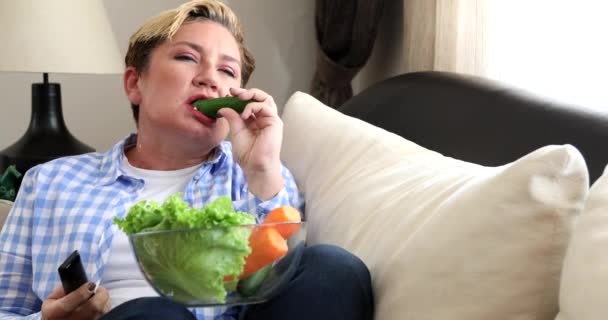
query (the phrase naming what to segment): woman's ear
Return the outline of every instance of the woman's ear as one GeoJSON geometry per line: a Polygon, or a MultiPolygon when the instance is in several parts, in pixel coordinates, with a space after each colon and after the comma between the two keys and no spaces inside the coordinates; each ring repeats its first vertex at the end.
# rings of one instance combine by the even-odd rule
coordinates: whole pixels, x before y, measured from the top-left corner
{"type": "Polygon", "coordinates": [[[139,75],[135,67],[129,66],[125,71],[123,77],[123,84],[125,92],[129,101],[133,104],[137,105],[141,104],[141,99],[142,101],[141,95],[138,84],[139,79],[139,75]]]}

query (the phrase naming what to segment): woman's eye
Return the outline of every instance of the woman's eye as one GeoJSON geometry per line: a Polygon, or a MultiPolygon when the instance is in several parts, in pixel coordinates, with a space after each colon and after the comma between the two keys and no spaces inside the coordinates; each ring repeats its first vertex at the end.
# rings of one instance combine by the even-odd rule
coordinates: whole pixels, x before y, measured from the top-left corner
{"type": "Polygon", "coordinates": [[[221,69],[220,71],[233,78],[235,77],[235,75],[233,71],[229,69],[221,69]]]}
{"type": "Polygon", "coordinates": [[[175,58],[176,60],[185,61],[191,61],[196,62],[196,61],[192,56],[188,55],[180,55],[175,58]]]}

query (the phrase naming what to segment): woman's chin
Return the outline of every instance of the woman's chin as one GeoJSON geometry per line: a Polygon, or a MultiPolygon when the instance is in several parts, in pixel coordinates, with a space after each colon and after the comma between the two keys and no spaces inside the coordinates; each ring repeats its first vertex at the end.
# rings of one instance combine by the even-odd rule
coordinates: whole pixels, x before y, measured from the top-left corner
{"type": "MultiPolygon", "coordinates": [[[[229,128],[227,123],[222,123],[218,120],[213,127],[200,126],[200,124],[189,131],[192,139],[205,142],[207,144],[220,144],[227,136],[229,132],[229,128]]],[[[220,120],[225,121],[224,118],[220,120]]]]}

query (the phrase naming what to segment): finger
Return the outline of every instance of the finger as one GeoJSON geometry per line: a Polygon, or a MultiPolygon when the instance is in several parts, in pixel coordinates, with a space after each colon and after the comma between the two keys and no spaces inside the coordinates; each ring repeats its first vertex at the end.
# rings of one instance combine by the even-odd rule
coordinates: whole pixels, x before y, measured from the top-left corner
{"type": "Polygon", "coordinates": [[[260,102],[262,102],[266,101],[269,97],[269,95],[265,93],[255,89],[251,89],[251,90],[246,91],[237,95],[241,100],[252,100],[260,102]]]}
{"type": "Polygon", "coordinates": [[[95,293],[96,284],[92,282],[84,284],[74,291],[65,296],[60,300],[58,302],[63,310],[67,312],[71,312],[90,299],[95,293]]]}
{"type": "Polygon", "coordinates": [[[61,307],[61,300],[65,295],[63,288],[61,286],[57,286],[51,293],[43,303],[41,307],[41,314],[43,319],[64,318],[69,315],[71,311],[65,311],[63,307],[61,307]]]}
{"type": "Polygon", "coordinates": [[[238,87],[233,87],[229,89],[231,95],[233,96],[237,96],[242,93],[247,91],[247,89],[238,87]]]}
{"type": "Polygon", "coordinates": [[[57,286],[49,295],[47,298],[48,299],[58,299],[63,297],[64,296],[65,296],[64,290],[62,286],[57,286]]]}
{"type": "Polygon", "coordinates": [[[108,293],[106,289],[102,287],[99,287],[96,293],[89,300],[84,303],[78,308],[76,313],[79,314],[88,315],[97,314],[101,315],[107,312],[107,306],[110,302],[110,298],[108,293]]]}
{"type": "Polygon", "coordinates": [[[108,299],[105,306],[104,306],[103,310],[103,314],[104,314],[108,313],[111,309],[112,308],[112,304],[111,299],[108,299]]]}
{"type": "Polygon", "coordinates": [[[95,310],[98,312],[104,312],[106,306],[110,301],[109,293],[108,292],[106,288],[100,287],[99,287],[95,295],[89,300],[91,305],[93,305],[95,310]]]}
{"type": "Polygon", "coordinates": [[[251,89],[231,88],[231,93],[235,96],[239,97],[239,99],[244,101],[249,100],[253,100],[259,102],[263,102],[267,101],[271,107],[277,108],[271,95],[262,90],[255,88],[251,89]]]}
{"type": "Polygon", "coordinates": [[[228,122],[230,129],[231,132],[234,133],[238,132],[243,129],[246,125],[244,121],[238,113],[234,110],[230,108],[223,108],[217,111],[217,113],[224,118],[228,122]]]}
{"type": "MultiPolygon", "coordinates": [[[[240,100],[245,101],[251,100],[267,104],[269,108],[273,113],[278,115],[278,109],[274,100],[272,96],[265,92],[261,90],[256,88],[252,89],[232,88],[231,93],[239,98],[240,100]]],[[[246,113],[243,117],[244,120],[250,117],[250,113],[246,113]]]]}
{"type": "Polygon", "coordinates": [[[276,110],[272,108],[265,102],[261,103],[258,102],[248,103],[241,114],[241,118],[246,119],[250,118],[254,114],[256,118],[271,117],[276,117],[277,115],[276,110]]]}

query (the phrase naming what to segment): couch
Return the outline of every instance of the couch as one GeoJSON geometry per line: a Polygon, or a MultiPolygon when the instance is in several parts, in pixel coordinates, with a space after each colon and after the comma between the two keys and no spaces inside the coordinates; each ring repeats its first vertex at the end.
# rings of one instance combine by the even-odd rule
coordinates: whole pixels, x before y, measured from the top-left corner
{"type": "Polygon", "coordinates": [[[3,226],[5,220],[12,205],[12,202],[11,202],[7,200],[1,200],[0,198],[0,227],[3,226]]]}
{"type": "MultiPolygon", "coordinates": [[[[282,116],[285,126],[281,159],[292,171],[306,199],[305,217],[308,222],[308,243],[330,243],[342,246],[361,258],[371,271],[376,303],[376,320],[404,319],[427,320],[548,319],[569,320],[602,319],[606,312],[603,299],[608,293],[606,263],[602,257],[603,237],[601,226],[608,223],[602,214],[608,202],[608,179],[602,174],[608,160],[608,151],[601,146],[608,136],[607,119],[602,115],[558,104],[480,78],[441,72],[422,72],[401,75],[381,82],[358,94],[338,110],[331,109],[306,93],[297,92],[287,102],[282,116]]],[[[11,204],[0,201],[0,225],[3,213],[11,204]]]]}
{"type": "Polygon", "coordinates": [[[562,320],[604,319],[608,311],[603,305],[608,294],[605,254],[608,238],[602,231],[608,229],[608,207],[608,178],[603,173],[608,160],[608,150],[603,146],[608,137],[608,120],[605,115],[565,105],[484,79],[444,72],[422,72],[401,75],[381,82],[363,91],[336,111],[303,93],[296,93],[288,101],[282,115],[285,126],[282,159],[292,171],[306,199],[309,243],[333,243],[346,248],[363,259],[371,271],[376,303],[376,319],[385,320],[511,319],[562,320]]]}

